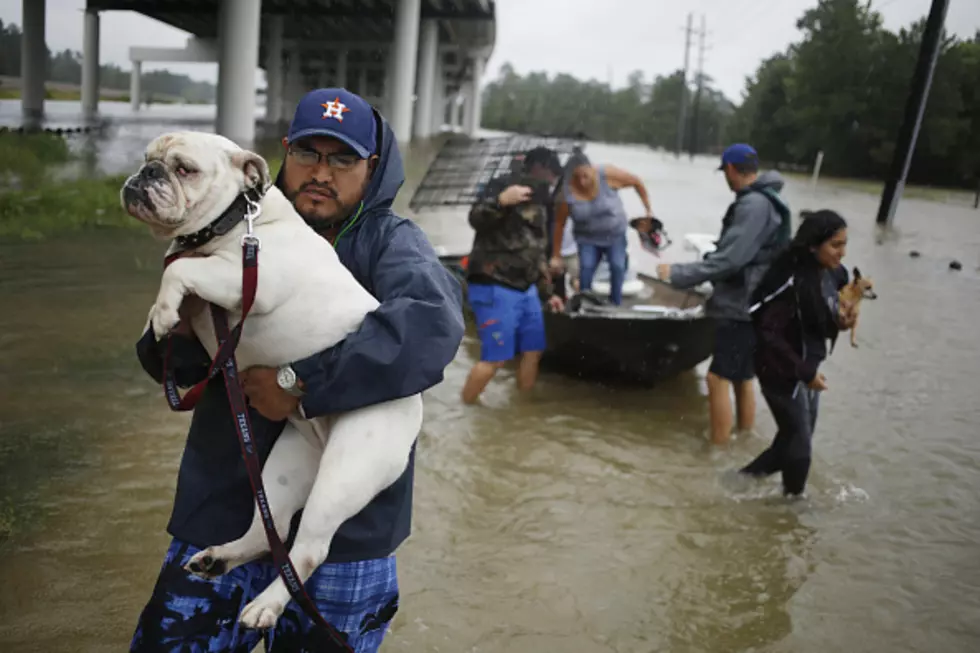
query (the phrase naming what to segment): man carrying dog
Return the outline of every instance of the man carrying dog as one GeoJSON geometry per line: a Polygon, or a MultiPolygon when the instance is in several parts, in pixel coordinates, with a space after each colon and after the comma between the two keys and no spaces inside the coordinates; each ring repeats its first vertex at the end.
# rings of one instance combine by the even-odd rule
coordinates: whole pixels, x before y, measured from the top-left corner
{"type": "Polygon", "coordinates": [[[546,302],[552,310],[561,310],[563,302],[554,289],[547,266],[548,224],[549,206],[553,204],[552,188],[560,168],[555,151],[542,147],[526,152],[522,173],[492,180],[480,200],[470,209],[469,220],[475,232],[467,276],[469,302],[475,316],[481,342],[480,361],[472,368],[462,391],[462,402],[469,404],[475,403],[496,372],[508,361],[520,354],[517,382],[519,390],[530,390],[535,383],[545,343],[542,303],[546,302]]]}
{"type": "MultiPolygon", "coordinates": [[[[249,400],[253,437],[263,462],[290,414],[297,409],[307,418],[339,413],[422,392],[442,381],[445,366],[454,358],[464,333],[461,287],[441,263],[422,231],[412,222],[395,216],[390,207],[404,179],[401,157],[391,129],[364,99],[343,89],[319,89],[301,99],[283,143],[286,154],[276,184],[315,231],[335,245],[339,259],[380,303],[357,330],[331,349],[279,369],[251,368],[240,375],[249,400]]],[[[212,652],[250,652],[263,638],[262,632],[245,630],[237,623],[240,610],[276,578],[277,571],[268,558],[242,565],[210,582],[191,574],[182,567],[199,550],[239,538],[251,525],[254,502],[222,376],[214,377],[197,404],[180,467],[173,510],[167,530],[173,538],[151,598],[141,614],[130,651],[206,650],[212,652]]],[[[305,585],[323,617],[345,637],[352,651],[377,652],[399,602],[394,552],[410,533],[414,452],[403,475],[337,530],[326,560],[305,585]]],[[[142,365],[158,382],[162,376],[162,353],[170,349],[178,384],[190,385],[205,377],[211,359],[185,326],[158,343],[150,328],[136,347],[142,365]]],[[[333,650],[329,639],[291,601],[274,629],[263,635],[268,652],[333,650]]]]}
{"type": "Polygon", "coordinates": [[[707,378],[712,442],[719,446],[729,442],[733,421],[730,391],[734,385],[739,431],[749,431],[754,427],[755,401],[753,358],[755,345],[755,335],[748,311],[749,298],[777,252],[791,237],[791,216],[789,208],[779,194],[785,183],[777,171],[771,171],[760,174],[758,154],[750,145],[734,144],[725,150],[719,167],[735,197],[726,212],[716,250],[697,263],[658,265],[658,278],[678,288],[690,288],[707,281],[712,283],[713,291],[705,310],[716,322],[714,350],[707,378]]]}

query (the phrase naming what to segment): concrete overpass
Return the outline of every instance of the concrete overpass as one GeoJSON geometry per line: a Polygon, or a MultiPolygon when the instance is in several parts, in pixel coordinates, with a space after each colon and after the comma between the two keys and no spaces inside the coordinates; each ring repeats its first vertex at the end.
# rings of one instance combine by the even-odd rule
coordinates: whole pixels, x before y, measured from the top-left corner
{"type": "MultiPolygon", "coordinates": [[[[495,6],[493,0],[88,0],[84,18],[82,106],[86,119],[98,114],[100,12],[130,9],[192,34],[184,48],[133,47],[130,53],[133,69],[131,96],[135,111],[139,109],[141,67],[144,62],[218,62],[219,68],[216,131],[246,146],[254,141],[256,100],[255,69],[264,68],[267,82],[266,120],[274,124],[289,119],[292,108],[305,91],[320,86],[343,86],[366,97],[386,116],[400,142],[428,137],[448,123],[473,135],[479,127],[483,70],[495,42],[495,6]]],[[[23,110],[26,121],[43,117],[45,40],[44,36],[45,0],[23,0],[23,40],[22,45],[23,110]]]]}

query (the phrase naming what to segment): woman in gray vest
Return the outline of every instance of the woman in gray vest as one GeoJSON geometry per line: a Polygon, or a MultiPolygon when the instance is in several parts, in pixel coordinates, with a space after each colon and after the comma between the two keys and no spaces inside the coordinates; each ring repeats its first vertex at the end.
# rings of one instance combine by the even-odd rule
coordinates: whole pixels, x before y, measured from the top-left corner
{"type": "Polygon", "coordinates": [[[562,269],[562,243],[566,222],[569,217],[573,220],[573,234],[578,248],[579,262],[579,284],[581,292],[590,291],[595,271],[603,256],[609,265],[611,278],[610,301],[616,305],[622,304],[622,290],[627,261],[627,237],[628,217],[617,191],[631,187],[636,189],[648,217],[652,215],[646,188],[637,176],[611,166],[592,166],[583,153],[577,151],[568,161],[562,193],[556,208],[551,268],[562,269]]]}

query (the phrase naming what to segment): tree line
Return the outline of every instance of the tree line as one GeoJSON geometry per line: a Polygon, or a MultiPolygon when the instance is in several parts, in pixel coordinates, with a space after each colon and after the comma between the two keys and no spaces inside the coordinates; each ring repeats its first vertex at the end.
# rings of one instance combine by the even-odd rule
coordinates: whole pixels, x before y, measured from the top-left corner
{"type": "MultiPolygon", "coordinates": [[[[884,28],[881,15],[865,0],[820,0],[796,22],[803,39],[762,62],[754,75],[748,78],[741,103],[737,106],[712,87],[710,77],[700,78],[702,92],[689,88],[684,140],[687,151],[713,154],[732,141],[751,142],[768,164],[811,167],[819,151],[824,152],[823,172],[835,176],[881,178],[886,175],[893,154],[924,29],[925,18],[895,33],[884,28]]],[[[642,72],[633,72],[624,90],[562,74],[551,77],[541,72],[520,76],[506,63],[496,80],[486,86],[482,124],[490,129],[555,134],[583,132],[592,140],[641,143],[673,150],[677,140],[680,106],[684,87],[682,71],[646,82],[642,72]]],[[[975,187],[980,174],[980,31],[971,39],[963,40],[944,34],[929,98],[909,176],[910,183],[975,187]]]]}
{"type": "MultiPolygon", "coordinates": [[[[156,94],[180,97],[189,102],[200,103],[213,102],[216,96],[215,86],[209,82],[196,81],[185,75],[178,75],[165,70],[143,72],[141,76],[141,89],[143,94],[151,97],[156,94]]],[[[80,52],[66,49],[56,53],[47,50],[46,81],[81,85],[82,69],[82,56],[80,52]]],[[[21,41],[23,37],[20,27],[15,24],[5,24],[0,19],[0,76],[20,77],[21,71],[21,41]]],[[[100,66],[100,87],[105,89],[126,90],[130,88],[130,71],[113,64],[100,66]]]]}

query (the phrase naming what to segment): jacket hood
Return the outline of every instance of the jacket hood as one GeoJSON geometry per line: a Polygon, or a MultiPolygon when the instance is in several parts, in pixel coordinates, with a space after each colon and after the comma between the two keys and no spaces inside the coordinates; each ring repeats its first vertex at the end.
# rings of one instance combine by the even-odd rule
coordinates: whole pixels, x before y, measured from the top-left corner
{"type": "Polygon", "coordinates": [[[781,191],[785,184],[784,179],[778,171],[773,170],[760,173],[756,180],[750,187],[757,190],[766,189],[770,189],[777,192],[781,191]]]}
{"type": "MultiPolygon", "coordinates": [[[[405,179],[404,169],[401,155],[393,131],[380,113],[375,108],[374,115],[377,122],[378,144],[376,151],[379,157],[374,173],[362,199],[363,203],[361,218],[375,212],[390,210],[394,200],[405,179]]],[[[275,186],[282,190],[284,162],[275,180],[275,186]]]]}

